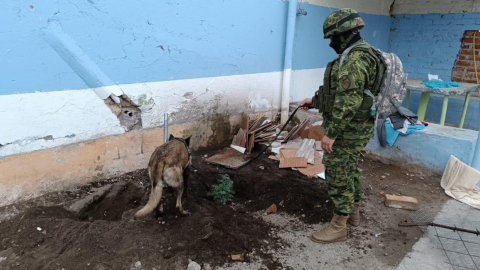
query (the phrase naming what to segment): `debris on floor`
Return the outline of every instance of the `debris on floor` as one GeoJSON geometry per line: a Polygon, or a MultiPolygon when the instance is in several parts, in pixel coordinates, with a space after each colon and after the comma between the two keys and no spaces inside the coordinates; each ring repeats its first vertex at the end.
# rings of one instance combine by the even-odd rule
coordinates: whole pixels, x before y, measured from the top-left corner
{"type": "Polygon", "coordinates": [[[413,210],[417,210],[418,208],[418,202],[416,198],[405,196],[399,196],[387,194],[386,193],[384,202],[386,206],[399,209],[413,210]]]}
{"type": "Polygon", "coordinates": [[[234,254],[236,255],[231,255],[231,259],[234,261],[244,261],[244,255],[242,254],[234,254]]]}
{"type": "Polygon", "coordinates": [[[267,215],[271,213],[275,213],[277,212],[277,208],[276,204],[272,204],[264,213],[264,215],[267,215]]]}
{"type": "Polygon", "coordinates": [[[250,161],[251,157],[247,155],[244,155],[238,151],[231,148],[226,148],[221,151],[221,152],[206,159],[205,160],[206,163],[224,166],[225,167],[233,169],[237,169],[250,161]]]}
{"type": "MultiPolygon", "coordinates": [[[[261,117],[255,120],[250,120],[247,115],[243,115],[242,120],[241,127],[233,139],[231,147],[241,154],[250,154],[255,142],[271,146],[271,152],[275,154],[268,157],[273,160],[279,161],[279,168],[290,168],[299,172],[309,177],[318,177],[325,179],[324,171],[326,169],[322,163],[323,151],[321,147],[321,140],[324,135],[321,127],[322,121],[310,124],[310,119],[307,119],[287,131],[280,132],[282,126],[271,120],[266,117],[261,117]]],[[[235,157],[241,160],[234,163],[240,166],[231,166],[222,153],[214,156],[217,161],[213,162],[211,157],[207,162],[224,166],[230,168],[238,168],[249,161],[242,158],[240,154],[235,157]]]]}
{"type": "MultiPolygon", "coordinates": [[[[266,142],[274,140],[276,136],[280,131],[281,125],[277,123],[266,117],[261,117],[251,121],[247,115],[242,115],[242,121],[241,126],[237,134],[233,138],[232,142],[231,147],[242,153],[250,154],[255,142],[266,142]]],[[[287,132],[285,131],[279,135],[277,139],[284,139],[287,132]]]]}
{"type": "Polygon", "coordinates": [[[194,261],[190,261],[187,267],[187,270],[201,270],[201,266],[197,263],[194,261]]]}
{"type": "Polygon", "coordinates": [[[46,269],[188,269],[188,265],[194,261],[204,269],[324,269],[393,269],[391,265],[398,265],[423,233],[419,228],[400,228],[398,224],[411,218],[411,213],[386,207],[378,209],[379,198],[374,195],[383,189],[389,194],[408,194],[415,197],[424,204],[435,203],[442,205],[448,198],[438,184],[439,175],[421,175],[425,179],[409,182],[403,169],[368,158],[359,162],[365,182],[367,197],[362,206],[362,226],[350,229],[347,241],[336,244],[330,249],[311,242],[308,237],[323,223],[330,221],[335,207],[323,181],[314,181],[295,171],[287,169],[278,169],[278,165],[262,153],[253,166],[246,166],[240,171],[206,164],[204,154],[194,153],[192,160],[195,170],[191,172],[185,206],[191,215],[179,216],[175,207],[176,197],[173,191],[166,188],[163,199],[164,213],[157,217],[151,215],[142,220],[133,221],[133,213],[148,202],[150,187],[148,172],[144,169],[108,179],[103,179],[61,192],[56,192],[0,209],[0,269],[35,269],[40,266],[46,269]],[[234,183],[235,197],[226,205],[216,204],[208,193],[224,174],[228,174],[234,183]],[[273,204],[277,204],[276,214],[262,215],[273,204]],[[245,261],[234,261],[231,256],[243,254],[245,261]],[[98,199],[90,200],[89,194],[101,195],[98,199]],[[16,215],[7,215],[12,209],[16,209],[16,215]],[[388,178],[381,180],[379,176],[388,174],[388,178]],[[98,192],[103,186],[107,192],[98,192]],[[337,256],[341,248],[343,256],[337,256]],[[378,237],[373,237],[377,233],[383,233],[378,237]],[[349,263],[347,257],[353,258],[349,263]]]}

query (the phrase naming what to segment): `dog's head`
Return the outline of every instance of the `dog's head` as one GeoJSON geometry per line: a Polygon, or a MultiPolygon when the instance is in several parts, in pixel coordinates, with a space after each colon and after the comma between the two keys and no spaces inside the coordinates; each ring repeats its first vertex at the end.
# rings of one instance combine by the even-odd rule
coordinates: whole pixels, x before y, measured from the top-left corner
{"type": "Polygon", "coordinates": [[[185,143],[189,148],[190,146],[190,142],[191,136],[190,136],[186,138],[175,137],[171,134],[170,133],[169,140],[170,141],[176,138],[176,139],[180,139],[186,142],[185,143]]]}

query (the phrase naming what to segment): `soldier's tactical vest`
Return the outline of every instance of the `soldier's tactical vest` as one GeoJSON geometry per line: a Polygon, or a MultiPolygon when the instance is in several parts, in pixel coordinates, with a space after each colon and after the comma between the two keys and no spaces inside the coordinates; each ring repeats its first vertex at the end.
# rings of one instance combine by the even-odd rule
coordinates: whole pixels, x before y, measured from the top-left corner
{"type": "MultiPolygon", "coordinates": [[[[334,105],[336,91],[335,87],[331,87],[332,67],[337,61],[341,61],[339,56],[338,58],[328,64],[324,76],[324,85],[320,87],[317,95],[318,99],[317,102],[319,111],[322,112],[323,116],[327,118],[332,116],[332,113],[334,105]]],[[[374,83],[370,90],[371,93],[376,96],[379,92],[382,81],[382,78],[385,71],[385,67],[381,61],[373,51],[370,45],[366,44],[361,44],[354,47],[350,52],[355,51],[363,51],[369,53],[375,60],[377,64],[377,75],[374,83]]],[[[359,109],[351,120],[363,120],[372,117],[371,110],[373,103],[373,98],[364,93],[363,96],[363,101],[359,109]]],[[[369,85],[365,85],[366,88],[372,85],[369,81],[369,85]]],[[[338,68],[338,73],[341,67],[338,68]]]]}

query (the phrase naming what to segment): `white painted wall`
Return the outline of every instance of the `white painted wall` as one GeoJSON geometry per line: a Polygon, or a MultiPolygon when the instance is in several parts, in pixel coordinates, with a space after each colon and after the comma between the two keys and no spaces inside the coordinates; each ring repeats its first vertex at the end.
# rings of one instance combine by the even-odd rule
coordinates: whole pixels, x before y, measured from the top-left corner
{"type": "Polygon", "coordinates": [[[395,14],[419,14],[438,13],[442,14],[449,13],[462,13],[467,12],[471,13],[476,12],[480,12],[480,1],[476,0],[396,0],[393,6],[392,13],[395,14]]]}
{"type": "Polygon", "coordinates": [[[307,0],[308,3],[316,5],[324,6],[332,8],[351,8],[357,10],[358,12],[362,12],[372,14],[385,15],[389,15],[389,11],[393,0],[307,0]]]}
{"type": "MultiPolygon", "coordinates": [[[[86,89],[11,95],[0,95],[0,102],[1,113],[0,122],[0,144],[5,145],[0,148],[0,158],[11,155],[94,139],[125,132],[116,117],[98,96],[90,89],[86,89]],[[42,138],[52,135],[53,139],[47,140],[42,138]]],[[[129,95],[137,103],[140,96],[145,95],[147,100],[152,99],[153,108],[142,113],[143,128],[151,128],[163,125],[163,114],[168,111],[171,115],[171,122],[178,123],[195,121],[211,113],[235,114],[279,109],[281,92],[282,72],[272,72],[244,75],[225,76],[205,78],[120,85],[123,91],[129,95]]]]}
{"type": "Polygon", "coordinates": [[[316,69],[294,70],[292,73],[292,89],[290,96],[291,102],[297,102],[301,101],[306,98],[311,98],[315,93],[318,89],[320,85],[323,85],[323,80],[325,68],[320,68],[316,69]]]}

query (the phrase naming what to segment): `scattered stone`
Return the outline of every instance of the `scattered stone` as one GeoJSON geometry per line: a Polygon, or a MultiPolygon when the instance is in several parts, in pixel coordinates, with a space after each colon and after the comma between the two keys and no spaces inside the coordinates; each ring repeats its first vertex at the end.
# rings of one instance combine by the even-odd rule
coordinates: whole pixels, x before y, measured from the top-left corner
{"type": "Polygon", "coordinates": [[[260,169],[263,170],[265,169],[264,166],[259,166],[260,169]]]}
{"type": "Polygon", "coordinates": [[[277,208],[276,204],[272,204],[264,213],[264,215],[267,215],[271,213],[275,213],[277,212],[277,208]]]}
{"type": "Polygon", "coordinates": [[[47,235],[45,234],[47,233],[45,229],[43,232],[42,230],[42,234],[45,235],[47,235]]]}
{"type": "Polygon", "coordinates": [[[381,178],[384,179],[387,177],[384,175],[382,175],[381,178]]]}
{"type": "Polygon", "coordinates": [[[244,255],[242,254],[237,254],[235,255],[231,255],[231,259],[234,261],[244,261],[244,255]]]}
{"type": "Polygon", "coordinates": [[[205,236],[201,239],[205,241],[209,239],[213,234],[213,232],[209,232],[209,233],[205,235],[205,236]]]}
{"type": "Polygon", "coordinates": [[[172,258],[172,253],[168,250],[163,253],[163,257],[164,259],[168,259],[172,258]]]}
{"type": "Polygon", "coordinates": [[[416,198],[405,196],[398,196],[387,194],[386,193],[384,202],[385,206],[394,208],[410,210],[417,210],[418,206],[418,202],[416,198]]]}
{"type": "Polygon", "coordinates": [[[141,263],[142,262],[138,261],[134,263],[136,264],[134,265],[136,268],[140,268],[141,267],[141,263]]]}
{"type": "Polygon", "coordinates": [[[190,259],[190,263],[188,265],[187,270],[201,270],[201,266],[197,263],[195,261],[191,261],[190,259]]]}

